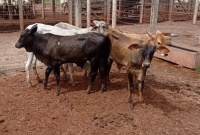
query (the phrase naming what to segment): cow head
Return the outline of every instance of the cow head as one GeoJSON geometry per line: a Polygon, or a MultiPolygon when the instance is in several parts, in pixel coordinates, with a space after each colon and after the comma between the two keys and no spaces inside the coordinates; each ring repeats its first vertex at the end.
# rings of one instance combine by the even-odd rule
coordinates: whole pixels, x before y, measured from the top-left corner
{"type": "Polygon", "coordinates": [[[156,46],[158,47],[157,52],[160,53],[161,56],[168,56],[168,52],[169,54],[170,50],[164,46],[168,45],[166,43],[166,39],[164,35],[158,30],[156,31],[156,35],[152,35],[151,33],[147,32],[148,35],[156,46]],[[163,48],[164,47],[166,48],[163,48]],[[163,49],[160,49],[161,48],[163,49]]]}
{"type": "Polygon", "coordinates": [[[97,31],[99,33],[103,33],[104,31],[104,29],[109,29],[109,28],[108,24],[103,21],[94,20],[93,22],[95,25],[92,30],[95,31],[97,31]]]}
{"type": "Polygon", "coordinates": [[[137,44],[133,44],[128,47],[128,49],[132,50],[130,51],[139,50],[140,55],[137,57],[141,57],[142,61],[142,67],[147,68],[149,68],[151,64],[152,59],[155,52],[155,51],[159,51],[167,54],[169,51],[169,50],[166,46],[160,45],[155,45],[153,41],[149,40],[146,42],[145,42],[141,45],[137,44]]]}
{"type": "Polygon", "coordinates": [[[31,37],[37,30],[37,25],[38,24],[34,25],[29,29],[25,29],[21,34],[19,39],[15,45],[16,48],[20,48],[24,47],[27,51],[31,51],[28,49],[29,47],[32,43],[33,42],[31,37]]]}

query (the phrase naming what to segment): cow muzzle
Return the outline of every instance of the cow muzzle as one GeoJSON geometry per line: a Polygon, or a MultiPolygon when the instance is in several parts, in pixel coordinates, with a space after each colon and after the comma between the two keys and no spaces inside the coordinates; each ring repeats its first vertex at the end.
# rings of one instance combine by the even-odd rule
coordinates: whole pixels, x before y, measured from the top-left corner
{"type": "Polygon", "coordinates": [[[142,67],[148,68],[152,65],[148,62],[143,62],[142,65],[142,67]]]}
{"type": "Polygon", "coordinates": [[[16,48],[21,48],[21,44],[17,43],[15,45],[16,48]]]}
{"type": "Polygon", "coordinates": [[[166,53],[161,53],[163,54],[159,54],[164,57],[169,55],[166,53]]]}

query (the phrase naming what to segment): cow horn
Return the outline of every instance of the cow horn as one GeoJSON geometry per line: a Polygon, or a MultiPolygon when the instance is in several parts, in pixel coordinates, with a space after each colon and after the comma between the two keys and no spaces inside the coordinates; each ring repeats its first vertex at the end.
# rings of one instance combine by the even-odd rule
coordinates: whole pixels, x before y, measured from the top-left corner
{"type": "Polygon", "coordinates": [[[153,39],[153,36],[150,32],[146,31],[149,37],[153,39]]]}

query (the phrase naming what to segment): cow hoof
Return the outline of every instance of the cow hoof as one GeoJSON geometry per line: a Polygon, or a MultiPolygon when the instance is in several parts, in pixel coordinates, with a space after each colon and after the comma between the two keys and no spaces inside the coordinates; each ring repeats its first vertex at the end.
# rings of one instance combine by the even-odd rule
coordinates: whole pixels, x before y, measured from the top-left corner
{"type": "Polygon", "coordinates": [[[40,78],[38,81],[38,83],[42,83],[43,82],[40,78]]]}
{"type": "Polygon", "coordinates": [[[130,109],[133,110],[134,106],[133,103],[128,103],[130,109]]]}
{"type": "Polygon", "coordinates": [[[107,90],[105,86],[102,86],[100,90],[100,93],[102,93],[106,91],[107,90]]]}
{"type": "Polygon", "coordinates": [[[46,88],[44,85],[43,90],[48,90],[47,87],[46,88]]]}
{"type": "Polygon", "coordinates": [[[142,103],[144,102],[144,99],[143,98],[139,98],[139,102],[142,103]]]}
{"type": "Polygon", "coordinates": [[[88,90],[85,92],[88,94],[90,94],[90,91],[88,90]]]}
{"type": "Polygon", "coordinates": [[[75,83],[70,81],[67,83],[69,83],[73,86],[75,86],[75,83]]]}

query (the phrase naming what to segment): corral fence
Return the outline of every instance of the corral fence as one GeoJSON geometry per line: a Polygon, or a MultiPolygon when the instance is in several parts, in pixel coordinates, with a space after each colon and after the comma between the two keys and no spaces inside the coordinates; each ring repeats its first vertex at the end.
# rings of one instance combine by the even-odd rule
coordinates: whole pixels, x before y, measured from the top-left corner
{"type": "MultiPolygon", "coordinates": [[[[23,25],[27,25],[32,23],[39,22],[51,24],[54,24],[61,21],[70,23],[75,24],[76,13],[75,12],[75,0],[23,0],[22,1],[23,25]],[[71,2],[71,10],[69,4],[71,2]],[[69,9],[71,11],[69,14],[69,9]]],[[[151,9],[152,0],[117,0],[117,18],[116,23],[119,24],[147,23],[151,22],[150,21],[151,9]]],[[[194,15],[195,4],[196,0],[159,0],[158,13],[158,19],[157,17],[158,22],[171,20],[172,21],[188,20],[192,20],[194,15]]],[[[20,30],[20,11],[19,0],[0,0],[0,32],[5,31],[20,30]]],[[[112,7],[113,5],[112,0],[90,0],[91,9],[90,10],[90,22],[95,19],[103,20],[111,24],[112,22],[112,7]]],[[[79,13],[81,20],[83,28],[86,26],[87,18],[87,0],[80,0],[80,9],[79,13]]],[[[197,11],[197,20],[199,15],[197,11]]],[[[197,10],[199,12],[199,6],[197,10]]]]}

